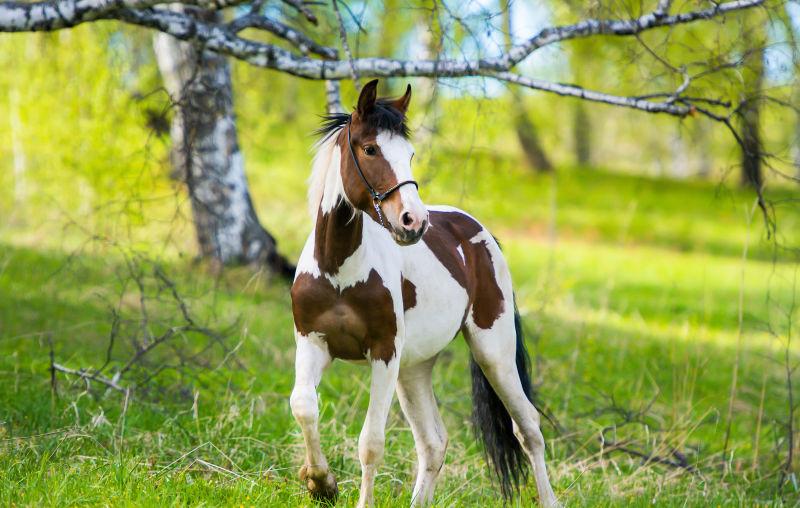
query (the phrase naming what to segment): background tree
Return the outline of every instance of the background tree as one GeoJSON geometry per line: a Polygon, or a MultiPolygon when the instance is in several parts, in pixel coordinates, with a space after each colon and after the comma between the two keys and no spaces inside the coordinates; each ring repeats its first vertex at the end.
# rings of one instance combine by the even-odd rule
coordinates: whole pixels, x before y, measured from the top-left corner
{"type": "Polygon", "coordinates": [[[753,12],[744,17],[741,30],[742,56],[743,65],[742,70],[742,79],[743,85],[741,101],[737,113],[741,126],[742,171],[741,177],[742,184],[760,188],[763,184],[763,177],[761,165],[762,155],[761,115],[762,89],[764,83],[766,35],[765,21],[759,12],[753,12]]]}
{"type": "MultiPolygon", "coordinates": [[[[164,33],[155,35],[154,46],[156,58],[166,87],[176,106],[170,131],[172,141],[171,160],[173,172],[187,187],[191,201],[194,223],[201,255],[206,258],[224,264],[244,262],[268,267],[272,272],[288,277],[293,276],[294,266],[278,253],[275,240],[260,223],[252,202],[244,169],[244,158],[240,151],[233,105],[233,95],[230,67],[224,56],[176,39],[164,33]]],[[[222,22],[221,12],[188,6],[175,6],[175,12],[184,13],[190,12],[193,17],[210,22],[222,22]]]]}
{"type": "MultiPolygon", "coordinates": [[[[200,158],[197,128],[214,126],[228,142],[206,147],[227,168],[200,178],[224,180],[237,146],[257,210],[290,260],[299,255],[311,225],[305,206],[306,178],[320,112],[354,104],[353,67],[363,84],[375,73],[393,77],[386,93],[395,94],[411,81],[415,97],[410,119],[416,151],[413,168],[426,204],[447,203],[467,209],[497,233],[512,266],[540,393],[550,419],[543,419],[564,504],[745,504],[792,495],[797,470],[797,413],[790,383],[797,381],[797,269],[800,222],[796,184],[789,154],[796,132],[796,74],[787,30],[789,4],[768,1],[748,9],[744,3],[604,1],[515,3],[515,45],[503,44],[503,0],[494,2],[400,1],[390,17],[379,2],[337,2],[342,23],[330,3],[280,2],[201,5],[223,15],[209,18],[135,0],[105,4],[95,0],[58,3],[59,15],[88,22],[47,33],[0,34],[0,258],[0,450],[0,484],[29,486],[24,489],[0,489],[0,503],[37,506],[94,499],[141,505],[197,499],[218,504],[297,504],[296,429],[285,404],[292,368],[291,312],[286,283],[264,284],[248,269],[208,274],[189,261],[197,251],[194,202],[185,185],[169,181],[170,155],[200,158]],[[738,109],[744,94],[742,30],[750,14],[764,15],[766,42],[759,111],[764,196],[780,227],[772,236],[753,213],[753,188],[740,188],[741,148],[729,128],[742,138],[738,109]],[[172,87],[159,73],[150,26],[176,33],[191,53],[208,95],[192,129],[178,128],[175,142],[153,134],[185,121],[193,79],[172,87]],[[558,173],[557,178],[527,170],[509,101],[518,92],[558,173]],[[590,113],[592,171],[573,170],[578,121],[575,105],[590,113]],[[705,155],[710,182],[675,180],[672,174],[693,175],[705,155]],[[118,376],[130,357],[144,352],[144,363],[118,376]],[[137,388],[131,400],[107,383],[137,388]],[[381,50],[384,23],[396,42],[381,50]],[[352,57],[343,51],[342,24],[352,57]],[[223,54],[229,73],[217,73],[223,54]]],[[[449,395],[442,405],[452,444],[440,490],[453,505],[501,506],[464,419],[470,388],[463,375],[466,342],[455,340],[435,373],[449,395]]],[[[344,476],[358,474],[352,450],[363,404],[349,387],[369,385],[357,370],[339,362],[321,384],[326,410],[338,414],[334,426],[321,429],[344,476]]],[[[397,482],[411,477],[411,436],[397,411],[383,486],[388,506],[408,505],[408,493],[398,497],[397,482]]],[[[343,482],[343,495],[348,498],[357,485],[343,482]]],[[[48,11],[45,4],[35,4],[34,17],[48,11]]],[[[528,488],[520,503],[527,506],[534,492],[528,488]]]]}
{"type": "MultiPolygon", "coordinates": [[[[526,107],[524,99],[518,91],[511,89],[511,107],[517,138],[528,163],[535,170],[541,172],[549,172],[553,170],[553,165],[542,145],[538,129],[526,107]]],[[[514,1],[506,1],[503,10],[503,22],[505,51],[510,51],[513,46],[514,36],[513,20],[514,16],[513,11],[514,1]]]]}
{"type": "MultiPolygon", "coordinates": [[[[548,27],[500,51],[484,47],[483,40],[474,34],[493,31],[492,25],[476,26],[491,19],[482,6],[477,10],[482,14],[472,19],[444,3],[439,4],[453,22],[446,37],[464,46],[448,47],[445,56],[431,60],[403,57],[361,57],[345,50],[344,58],[334,49],[315,42],[308,24],[317,24],[317,18],[308,5],[292,0],[282,2],[302,15],[304,25],[283,23],[273,3],[269,12],[258,2],[249,9],[237,8],[229,22],[222,16],[210,16],[191,9],[164,9],[161,0],[130,0],[124,4],[103,0],[47,0],[33,3],[0,2],[0,31],[52,31],[102,19],[112,19],[157,30],[208,51],[235,57],[251,64],[310,79],[335,80],[362,77],[432,77],[452,79],[466,77],[488,78],[539,91],[653,113],[660,113],[682,118],[699,115],[728,126],[742,146],[753,141],[753,102],[746,100],[747,92],[734,101],[719,99],[711,87],[696,84],[701,80],[730,78],[730,70],[740,68],[730,53],[722,51],[708,62],[722,62],[695,74],[685,70],[700,63],[689,61],[684,64],[672,60],[687,60],[687,52],[676,51],[670,41],[671,28],[725,18],[761,6],[771,10],[783,8],[781,3],[769,3],[765,0],[734,0],[705,7],[675,6],[668,0],[646,5],[625,1],[616,8],[595,9],[598,17],[587,17],[574,23],[548,27]],[[593,38],[608,45],[613,39],[620,43],[624,37],[642,45],[642,51],[669,70],[662,79],[626,81],[619,94],[525,76],[522,65],[532,54],[545,47],[593,38]],[[731,114],[750,110],[740,118],[749,118],[736,134],[731,114]],[[246,29],[248,34],[261,31],[277,38],[278,42],[265,42],[259,37],[242,35],[246,29]],[[664,35],[663,47],[653,49],[647,40],[664,35]]],[[[240,237],[247,223],[257,223],[251,206],[242,206],[238,219],[216,221],[217,233],[198,234],[198,238],[211,238],[225,230],[225,237],[241,240],[241,250],[227,240],[224,247],[216,246],[203,250],[208,253],[216,251],[221,260],[270,258],[275,266],[282,264],[272,248],[260,246],[270,244],[261,227],[256,228],[255,240],[240,237]]],[[[538,166],[547,167],[538,132],[526,119],[527,115],[517,117],[517,135],[538,166]]],[[[217,11],[247,3],[239,0],[214,1],[190,0],[181,4],[198,6],[217,11]]],[[[346,6],[333,9],[344,49],[348,38],[343,16],[354,16],[346,6]]],[[[235,202],[247,205],[246,192],[237,190],[235,202]]],[[[393,48],[404,47],[402,38],[408,27],[401,29],[393,48]]],[[[387,52],[389,47],[384,37],[377,46],[387,52]]],[[[219,196],[218,202],[228,201],[231,196],[219,196]]],[[[328,10],[324,10],[326,16],[334,15],[328,10]]]]}

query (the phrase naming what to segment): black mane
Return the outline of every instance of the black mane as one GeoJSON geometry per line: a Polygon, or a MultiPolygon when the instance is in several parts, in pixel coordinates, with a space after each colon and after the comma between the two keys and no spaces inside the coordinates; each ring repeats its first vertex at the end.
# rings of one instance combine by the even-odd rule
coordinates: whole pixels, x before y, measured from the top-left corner
{"type": "MultiPolygon", "coordinates": [[[[405,121],[405,116],[393,106],[390,99],[379,99],[375,104],[374,108],[366,118],[362,119],[366,124],[368,128],[376,130],[387,130],[404,138],[408,139],[410,135],[410,131],[405,121]]],[[[319,136],[324,140],[343,127],[350,121],[351,115],[344,113],[332,113],[322,116],[322,122],[320,128],[315,131],[315,134],[319,136]]]]}

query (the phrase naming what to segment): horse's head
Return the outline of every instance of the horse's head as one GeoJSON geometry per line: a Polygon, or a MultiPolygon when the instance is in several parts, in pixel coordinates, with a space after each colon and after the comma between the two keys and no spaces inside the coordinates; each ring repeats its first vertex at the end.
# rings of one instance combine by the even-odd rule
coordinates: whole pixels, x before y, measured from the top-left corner
{"type": "Polygon", "coordinates": [[[341,151],[341,174],[344,191],[350,203],[358,209],[366,213],[389,230],[397,243],[401,245],[412,245],[420,239],[428,226],[428,212],[421,200],[411,170],[411,161],[414,155],[414,149],[409,141],[405,118],[411,95],[410,84],[402,97],[395,99],[380,99],[376,98],[377,80],[373,80],[364,86],[360,94],[357,107],[342,131],[339,144],[341,151]]]}

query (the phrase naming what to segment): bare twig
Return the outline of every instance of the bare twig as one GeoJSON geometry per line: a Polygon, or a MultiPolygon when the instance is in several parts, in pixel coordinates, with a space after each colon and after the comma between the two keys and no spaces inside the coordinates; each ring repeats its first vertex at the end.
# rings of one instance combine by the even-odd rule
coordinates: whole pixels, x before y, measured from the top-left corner
{"type": "Polygon", "coordinates": [[[125,394],[129,393],[129,388],[123,386],[113,379],[108,378],[86,369],[72,369],[57,363],[52,363],[52,370],[75,376],[85,381],[87,384],[91,382],[97,382],[107,387],[125,394]]]}
{"type": "Polygon", "coordinates": [[[337,0],[332,0],[332,5],[336,15],[338,23],[340,40],[351,69],[352,79],[357,89],[359,89],[359,77],[354,62],[353,55],[348,42],[346,30],[342,16],[338,6],[337,0]]]}
{"type": "Polygon", "coordinates": [[[49,353],[50,369],[49,367],[50,374],[50,378],[51,392],[54,397],[58,395],[57,383],[56,368],[54,349],[52,337],[52,334],[48,334],[47,339],[48,339],[49,353]]]}
{"type": "Polygon", "coordinates": [[[673,450],[672,455],[672,459],[650,453],[640,451],[625,444],[626,443],[622,443],[603,441],[605,453],[618,452],[622,452],[635,457],[641,458],[646,463],[655,463],[685,470],[692,473],[697,473],[696,468],[690,464],[685,456],[677,450],[673,450]]]}
{"type": "Polygon", "coordinates": [[[286,4],[295,9],[299,12],[304,16],[306,20],[315,25],[319,24],[316,16],[305,4],[302,0],[281,0],[286,4]]]}
{"type": "Polygon", "coordinates": [[[156,266],[154,269],[154,275],[159,280],[168,288],[173,298],[178,305],[183,318],[189,325],[194,326],[195,324],[194,320],[191,316],[187,304],[178,292],[176,285],[164,272],[160,266],[156,266]]]}
{"type": "Polygon", "coordinates": [[[116,338],[119,332],[120,323],[121,321],[119,313],[117,309],[111,308],[112,318],[112,325],[109,337],[108,347],[107,348],[105,361],[101,367],[96,370],[98,374],[105,370],[106,367],[111,363],[113,350],[115,346],[116,338]]]}

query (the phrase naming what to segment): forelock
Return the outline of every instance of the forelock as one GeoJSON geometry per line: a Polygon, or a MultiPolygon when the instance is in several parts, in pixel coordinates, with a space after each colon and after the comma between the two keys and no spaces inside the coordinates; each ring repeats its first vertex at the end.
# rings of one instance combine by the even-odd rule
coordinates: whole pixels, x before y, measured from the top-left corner
{"type": "Polygon", "coordinates": [[[368,129],[378,131],[387,131],[401,136],[407,140],[410,135],[410,130],[407,125],[405,119],[405,115],[394,107],[388,99],[378,99],[372,112],[368,115],[366,119],[362,119],[368,129]]]}
{"type": "MultiPolygon", "coordinates": [[[[376,101],[374,109],[364,118],[359,119],[367,131],[387,131],[401,136],[405,139],[409,139],[410,135],[410,130],[406,123],[405,115],[393,106],[391,100],[383,98],[376,101]]],[[[322,125],[314,132],[324,140],[346,125],[351,119],[352,115],[343,113],[335,113],[322,116],[322,125]]]]}

